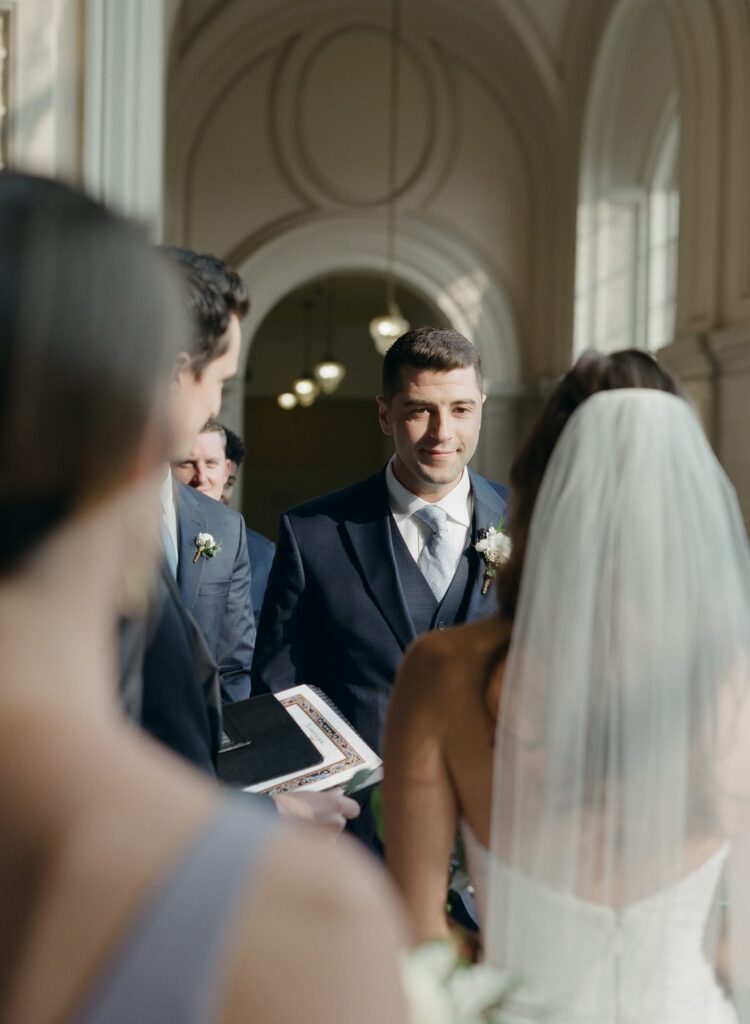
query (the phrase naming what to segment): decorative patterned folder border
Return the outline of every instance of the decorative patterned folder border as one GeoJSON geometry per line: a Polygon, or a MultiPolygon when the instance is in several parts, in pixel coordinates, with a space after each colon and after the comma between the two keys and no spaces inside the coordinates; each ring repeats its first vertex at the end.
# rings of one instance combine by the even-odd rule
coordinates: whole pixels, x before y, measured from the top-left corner
{"type": "Polygon", "coordinates": [[[294,779],[261,791],[269,795],[277,795],[293,791],[306,784],[330,778],[355,766],[364,765],[365,761],[350,744],[331,724],[309,700],[300,694],[281,700],[282,705],[287,708],[294,705],[299,707],[340,751],[341,759],[334,763],[299,776],[294,779]]]}

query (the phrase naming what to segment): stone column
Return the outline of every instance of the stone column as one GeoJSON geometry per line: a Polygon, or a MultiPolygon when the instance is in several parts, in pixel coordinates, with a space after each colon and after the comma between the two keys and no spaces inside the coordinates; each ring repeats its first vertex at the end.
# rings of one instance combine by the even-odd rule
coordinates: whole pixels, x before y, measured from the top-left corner
{"type": "Polygon", "coordinates": [[[146,224],[154,240],[159,240],[162,230],[165,79],[165,0],[86,0],[83,170],[85,188],[115,209],[146,224]]]}

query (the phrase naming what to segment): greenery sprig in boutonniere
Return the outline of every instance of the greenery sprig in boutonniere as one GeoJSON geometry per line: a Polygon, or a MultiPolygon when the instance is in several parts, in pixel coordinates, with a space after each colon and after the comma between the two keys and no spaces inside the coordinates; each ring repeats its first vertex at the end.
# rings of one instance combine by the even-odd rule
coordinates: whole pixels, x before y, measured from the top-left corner
{"type": "Polygon", "coordinates": [[[215,557],[221,550],[221,546],[215,542],[213,535],[209,533],[199,533],[195,538],[196,553],[193,559],[194,565],[202,557],[209,559],[215,557]]]}
{"type": "Polygon", "coordinates": [[[511,551],[511,541],[505,532],[506,518],[501,516],[496,527],[492,526],[478,530],[477,541],[474,546],[476,551],[482,556],[484,563],[484,574],[481,592],[483,596],[487,594],[501,564],[507,560],[511,551]]]}

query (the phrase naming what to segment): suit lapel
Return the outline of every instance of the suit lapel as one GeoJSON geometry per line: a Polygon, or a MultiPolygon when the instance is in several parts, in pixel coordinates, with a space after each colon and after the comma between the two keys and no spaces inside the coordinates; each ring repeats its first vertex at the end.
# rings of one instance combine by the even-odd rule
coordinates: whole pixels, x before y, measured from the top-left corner
{"type": "Polygon", "coordinates": [[[200,558],[194,563],[196,550],[195,539],[199,532],[209,532],[206,517],[195,501],[191,489],[180,484],[175,487],[175,499],[178,527],[179,558],[177,579],[184,603],[187,609],[193,612],[204,569],[205,558],[200,558]]]}
{"type": "Polygon", "coordinates": [[[474,548],[478,530],[492,525],[496,526],[501,515],[508,515],[508,506],[506,501],[484,478],[470,470],[474,506],[469,556],[470,588],[470,596],[466,614],[466,621],[472,621],[496,611],[496,602],[492,599],[493,589],[486,595],[481,594],[484,564],[483,560],[474,548]]]}
{"type": "Polygon", "coordinates": [[[404,651],[415,638],[416,634],[406,603],[398,575],[389,522],[390,518],[385,480],[385,474],[381,473],[372,482],[372,491],[368,488],[362,505],[363,517],[350,517],[341,525],[348,538],[356,561],[362,574],[364,582],[404,651]]]}

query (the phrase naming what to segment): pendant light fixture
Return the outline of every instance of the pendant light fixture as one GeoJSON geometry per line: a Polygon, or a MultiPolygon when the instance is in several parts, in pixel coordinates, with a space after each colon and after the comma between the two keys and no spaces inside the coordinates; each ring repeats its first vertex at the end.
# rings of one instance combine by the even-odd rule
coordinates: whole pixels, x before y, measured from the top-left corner
{"type": "Polygon", "coordinates": [[[292,389],[296,396],[299,403],[302,407],[308,407],[312,405],[320,394],[320,386],[310,371],[310,349],[312,322],[312,315],[313,299],[306,299],[303,304],[303,328],[304,368],[299,377],[293,381],[292,389]]]}
{"type": "Polygon", "coordinates": [[[297,396],[294,392],[283,392],[277,396],[277,403],[282,410],[288,411],[297,407],[299,403],[299,400],[297,396]]]}
{"type": "Polygon", "coordinates": [[[396,197],[398,164],[400,57],[400,0],[391,0],[389,100],[389,129],[387,171],[386,217],[386,313],[370,321],[370,334],[378,352],[383,356],[395,341],[410,328],[409,322],[403,317],[396,301],[394,272],[397,225],[396,197]]]}
{"type": "Polygon", "coordinates": [[[314,368],[313,372],[323,394],[329,395],[335,392],[343,380],[346,374],[346,366],[335,357],[333,344],[335,292],[335,278],[331,277],[328,282],[326,300],[326,353],[314,368]]]}

